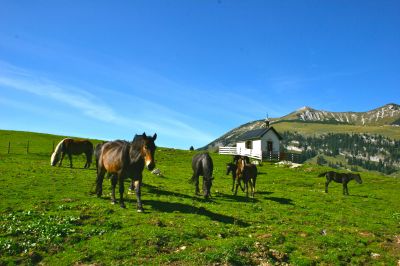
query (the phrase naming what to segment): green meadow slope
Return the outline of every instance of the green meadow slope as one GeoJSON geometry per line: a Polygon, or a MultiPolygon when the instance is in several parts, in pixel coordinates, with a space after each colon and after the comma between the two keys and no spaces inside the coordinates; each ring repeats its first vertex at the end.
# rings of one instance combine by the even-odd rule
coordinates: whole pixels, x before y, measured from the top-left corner
{"type": "Polygon", "coordinates": [[[359,264],[368,265],[396,265],[400,259],[400,179],[369,173],[362,174],[363,184],[349,183],[350,196],[342,196],[341,184],[331,183],[328,194],[324,193],[324,179],[316,176],[327,169],[311,165],[304,165],[295,169],[280,167],[267,163],[259,167],[256,197],[249,200],[241,190],[236,197],[231,192],[231,177],[225,174],[225,166],[232,158],[211,153],[215,166],[211,200],[207,201],[194,195],[194,186],[187,182],[191,176],[191,152],[159,147],[156,153],[157,168],[163,173],[163,177],[158,177],[145,170],[142,196],[145,213],[136,213],[136,198],[132,195],[127,195],[127,209],[122,209],[117,205],[110,205],[109,182],[104,183],[104,195],[101,199],[91,195],[96,173],[95,168],[83,169],[84,156],[74,156],[74,169],[67,168],[68,160],[60,167],[50,167],[49,160],[53,141],[59,141],[63,137],[24,132],[0,131],[0,146],[7,146],[8,141],[19,142],[23,146],[29,139],[33,149],[27,154],[23,148],[7,155],[7,150],[0,149],[0,265],[30,264],[57,265],[121,265],[125,264],[162,265],[258,265],[262,264],[319,265],[359,264]]]}
{"type": "Polygon", "coordinates": [[[400,126],[390,126],[386,125],[380,126],[369,125],[369,126],[356,125],[320,123],[300,122],[280,122],[273,124],[275,129],[279,132],[289,131],[292,132],[297,132],[306,136],[320,135],[330,133],[355,133],[353,134],[365,133],[375,135],[382,135],[395,140],[400,140],[400,126]]]}

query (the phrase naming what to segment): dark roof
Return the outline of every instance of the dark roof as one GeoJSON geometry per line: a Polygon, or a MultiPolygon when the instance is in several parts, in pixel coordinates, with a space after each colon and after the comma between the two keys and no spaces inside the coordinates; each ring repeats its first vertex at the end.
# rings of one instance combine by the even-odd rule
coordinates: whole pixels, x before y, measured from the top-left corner
{"type": "Polygon", "coordinates": [[[242,134],[238,139],[238,141],[242,141],[258,139],[262,138],[267,132],[271,130],[276,134],[280,141],[282,138],[279,134],[273,127],[268,127],[270,128],[264,128],[248,131],[242,134]]]}

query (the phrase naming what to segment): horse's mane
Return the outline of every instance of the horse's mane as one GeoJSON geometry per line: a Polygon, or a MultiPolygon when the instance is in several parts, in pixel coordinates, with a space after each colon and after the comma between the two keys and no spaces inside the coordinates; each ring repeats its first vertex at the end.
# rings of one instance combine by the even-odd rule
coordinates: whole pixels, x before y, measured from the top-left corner
{"type": "Polygon", "coordinates": [[[141,155],[141,149],[143,145],[144,140],[144,136],[142,135],[136,135],[130,144],[129,154],[131,159],[131,160],[135,162],[138,161],[141,155]]]}
{"type": "Polygon", "coordinates": [[[51,156],[51,164],[52,166],[55,160],[58,161],[60,157],[63,147],[62,143],[66,140],[64,139],[60,141],[57,145],[54,151],[51,156]]]}

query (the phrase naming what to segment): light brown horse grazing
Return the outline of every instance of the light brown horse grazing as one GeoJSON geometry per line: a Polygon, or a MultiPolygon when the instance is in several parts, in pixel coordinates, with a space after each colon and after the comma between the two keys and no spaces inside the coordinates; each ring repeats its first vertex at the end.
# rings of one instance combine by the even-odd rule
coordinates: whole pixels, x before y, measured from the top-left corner
{"type": "Polygon", "coordinates": [[[111,199],[113,204],[115,204],[115,188],[117,183],[119,183],[120,203],[121,208],[125,208],[123,197],[124,189],[124,179],[131,178],[134,183],[135,191],[137,199],[137,211],[142,213],[143,209],[141,199],[142,172],[145,166],[150,171],[155,168],[154,153],[155,155],[156,146],[154,142],[156,140],[157,134],[155,134],[152,138],[144,133],[141,135],[135,135],[133,141],[129,142],[120,140],[108,142],[102,145],[100,155],[98,161],[98,165],[96,185],[96,193],[99,198],[102,194],[102,185],[105,173],[108,172],[111,176],[112,192],[111,199]]]}
{"type": "Polygon", "coordinates": [[[244,182],[244,188],[246,191],[246,195],[248,198],[248,188],[250,184],[251,193],[251,197],[254,197],[256,182],[257,173],[257,169],[256,165],[249,163],[247,163],[248,159],[242,157],[237,160],[237,167],[236,171],[237,183],[238,183],[236,186],[235,195],[237,194],[237,190],[241,180],[244,182]]]}
{"type": "Polygon", "coordinates": [[[51,166],[55,166],[59,161],[59,166],[61,166],[63,160],[66,153],[68,155],[70,162],[70,166],[72,169],[72,155],[78,155],[84,153],[86,156],[86,162],[83,168],[89,168],[92,161],[93,149],[93,145],[90,141],[86,140],[78,140],[67,138],[59,142],[54,151],[51,157],[51,166]]]}

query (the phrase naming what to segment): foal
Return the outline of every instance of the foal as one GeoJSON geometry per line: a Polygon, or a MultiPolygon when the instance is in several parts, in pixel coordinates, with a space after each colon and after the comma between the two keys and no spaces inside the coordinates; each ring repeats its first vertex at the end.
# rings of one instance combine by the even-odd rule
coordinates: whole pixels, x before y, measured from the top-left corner
{"type": "Polygon", "coordinates": [[[343,185],[343,195],[349,195],[348,190],[347,184],[352,180],[354,179],[357,183],[362,184],[362,180],[359,174],[347,173],[339,173],[332,171],[327,171],[329,172],[321,173],[318,177],[326,176],[325,191],[327,194],[328,192],[328,186],[331,181],[334,181],[338,183],[342,183],[343,185]]]}
{"type": "Polygon", "coordinates": [[[246,195],[248,198],[248,187],[250,183],[251,195],[251,197],[254,197],[256,182],[257,173],[257,169],[256,165],[250,163],[246,163],[246,159],[242,157],[237,160],[237,167],[236,174],[239,183],[236,186],[235,195],[237,194],[237,190],[238,186],[240,184],[240,180],[243,179],[245,190],[246,188],[246,195]]]}
{"type": "Polygon", "coordinates": [[[231,191],[234,192],[235,182],[237,182],[240,186],[242,190],[243,191],[244,191],[244,187],[243,189],[241,182],[241,179],[237,178],[236,172],[237,170],[237,165],[234,163],[227,163],[227,168],[226,175],[232,174],[232,187],[231,191]]]}

